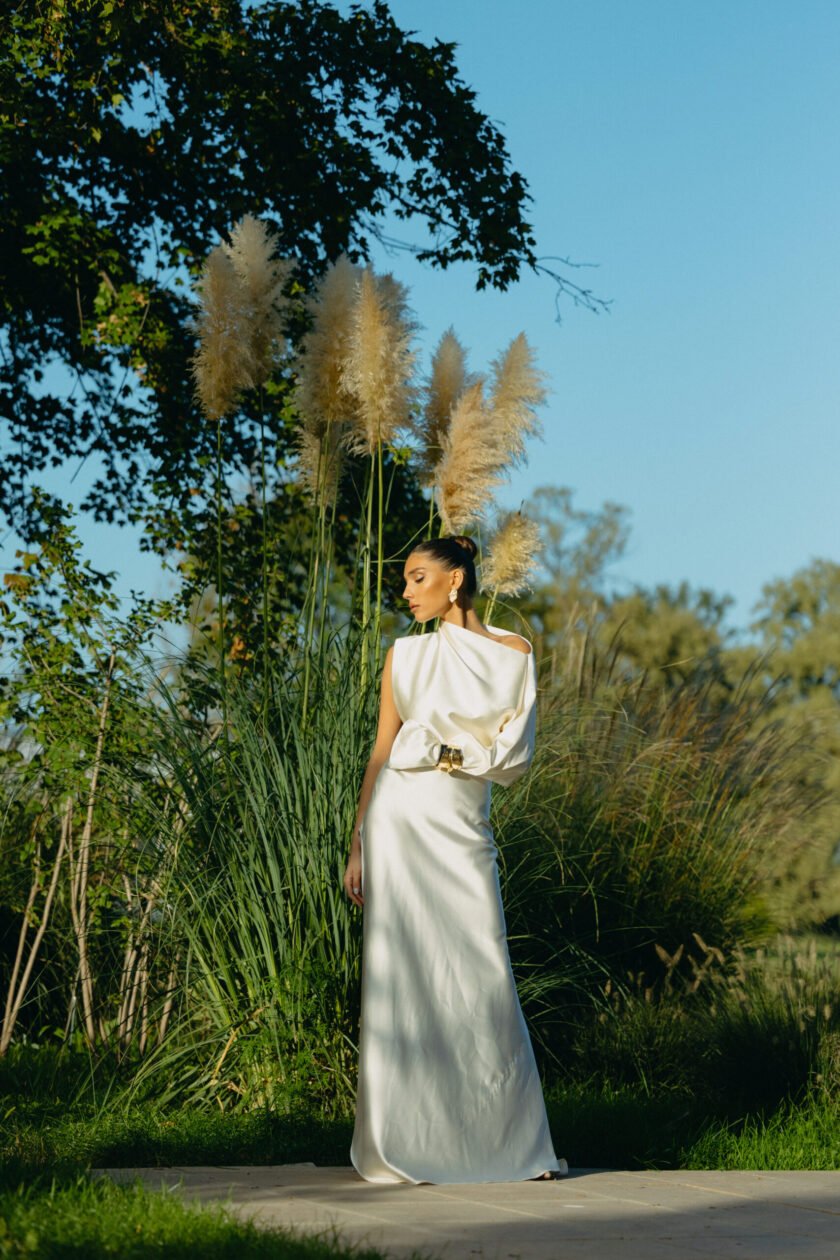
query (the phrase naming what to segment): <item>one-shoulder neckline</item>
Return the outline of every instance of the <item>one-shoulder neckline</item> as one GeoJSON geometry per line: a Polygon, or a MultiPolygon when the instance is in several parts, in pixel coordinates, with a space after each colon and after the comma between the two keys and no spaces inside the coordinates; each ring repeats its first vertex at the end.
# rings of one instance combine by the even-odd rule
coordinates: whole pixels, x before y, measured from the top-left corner
{"type": "MultiPolygon", "coordinates": [[[[494,635],[482,635],[465,627],[453,622],[441,621],[439,629],[446,627],[457,630],[474,638],[481,641],[488,641],[494,643],[499,647],[508,652],[527,659],[533,654],[533,646],[524,636],[512,631],[505,630],[500,627],[492,627],[501,631],[505,635],[514,634],[529,645],[529,653],[520,652],[516,649],[504,644],[494,635]]],[[[484,627],[489,629],[489,623],[484,627]]]]}

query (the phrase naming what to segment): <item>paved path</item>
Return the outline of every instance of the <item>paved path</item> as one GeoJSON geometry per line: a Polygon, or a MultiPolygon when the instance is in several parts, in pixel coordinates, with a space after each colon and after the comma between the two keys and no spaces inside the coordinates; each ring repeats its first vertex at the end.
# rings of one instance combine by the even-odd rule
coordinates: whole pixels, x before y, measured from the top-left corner
{"type": "Polygon", "coordinates": [[[670,1171],[644,1173],[574,1168],[569,1177],[558,1182],[467,1185],[372,1185],[361,1180],[352,1169],[299,1164],[268,1167],[188,1167],[104,1170],[117,1181],[140,1177],[151,1187],[181,1185],[184,1194],[204,1200],[227,1200],[237,1212],[264,1223],[327,1236],[377,1247],[390,1256],[402,1259],[415,1253],[453,1260],[695,1260],[700,1257],[736,1260],[840,1260],[840,1172],[764,1172],[670,1171]]]}

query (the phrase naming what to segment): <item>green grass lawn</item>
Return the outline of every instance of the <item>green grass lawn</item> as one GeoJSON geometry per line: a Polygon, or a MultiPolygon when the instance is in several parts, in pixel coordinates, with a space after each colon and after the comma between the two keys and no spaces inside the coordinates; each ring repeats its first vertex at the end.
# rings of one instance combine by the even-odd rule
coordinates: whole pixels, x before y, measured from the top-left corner
{"type": "Polygon", "coordinates": [[[579,1088],[548,1092],[547,1103],[556,1152],[568,1158],[570,1166],[609,1167],[637,1170],[648,1168],[809,1169],[840,1169],[840,1105],[815,1097],[796,1105],[786,1102],[768,1114],[729,1118],[710,1116],[705,1102],[675,1095],[647,1096],[631,1090],[597,1092],[579,1088]]]}
{"type": "Polygon", "coordinates": [[[55,1185],[42,1181],[33,1186],[0,1192],[0,1257],[77,1257],[92,1260],[117,1257],[130,1260],[156,1256],[174,1260],[200,1257],[204,1260],[330,1260],[351,1256],[358,1260],[381,1260],[381,1253],[371,1250],[348,1249],[337,1244],[335,1238],[305,1239],[275,1228],[259,1228],[248,1222],[237,1220],[222,1207],[189,1205],[167,1192],[152,1192],[140,1185],[118,1186],[107,1179],[93,1180],[80,1176],[55,1185]]]}
{"type": "MultiPolygon", "coordinates": [[[[238,1164],[260,1165],[312,1161],[318,1165],[348,1165],[352,1123],[351,1119],[326,1120],[315,1115],[260,1112],[163,1111],[152,1106],[107,1111],[98,1116],[80,1106],[31,1109],[7,1099],[0,1103],[5,1120],[0,1147],[0,1171],[5,1185],[45,1174],[67,1176],[90,1167],[238,1164]]],[[[796,1106],[786,1102],[767,1115],[726,1118],[711,1116],[704,1102],[673,1093],[650,1097],[631,1089],[599,1091],[581,1086],[546,1090],[547,1104],[556,1149],[573,1167],[672,1168],[743,1167],[840,1169],[840,1106],[815,1096],[796,1106]]]]}
{"type": "Polygon", "coordinates": [[[312,1161],[319,1165],[348,1165],[352,1122],[347,1120],[326,1121],[312,1115],[277,1115],[263,1112],[161,1111],[153,1107],[138,1107],[125,1112],[107,1112],[98,1117],[78,1113],[33,1119],[20,1112],[6,1117],[6,1134],[0,1146],[0,1172],[6,1185],[11,1178],[21,1179],[52,1171],[67,1175],[88,1167],[128,1167],[182,1165],[247,1164],[263,1165],[312,1161]]]}
{"type": "Polygon", "coordinates": [[[824,1104],[797,1106],[785,1104],[766,1119],[750,1117],[733,1129],[713,1123],[705,1128],[682,1156],[679,1166],[691,1168],[746,1169],[760,1170],[775,1169],[840,1169],[840,1106],[824,1104]]]}

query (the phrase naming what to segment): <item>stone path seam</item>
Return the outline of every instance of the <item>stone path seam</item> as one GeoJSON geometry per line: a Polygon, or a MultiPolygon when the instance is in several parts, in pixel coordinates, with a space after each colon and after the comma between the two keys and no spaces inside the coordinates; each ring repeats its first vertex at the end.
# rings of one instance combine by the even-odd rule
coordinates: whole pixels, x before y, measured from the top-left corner
{"type": "MultiPolygon", "coordinates": [[[[494,1204],[488,1204],[485,1200],[471,1198],[463,1195],[451,1193],[447,1194],[429,1186],[422,1186],[425,1193],[446,1199],[451,1202],[460,1204],[470,1203],[484,1211],[489,1209],[508,1214],[541,1221],[545,1221],[545,1215],[520,1209],[494,1204]]],[[[552,1185],[556,1187],[565,1183],[557,1182],[552,1183],[546,1182],[546,1187],[552,1185]]]]}

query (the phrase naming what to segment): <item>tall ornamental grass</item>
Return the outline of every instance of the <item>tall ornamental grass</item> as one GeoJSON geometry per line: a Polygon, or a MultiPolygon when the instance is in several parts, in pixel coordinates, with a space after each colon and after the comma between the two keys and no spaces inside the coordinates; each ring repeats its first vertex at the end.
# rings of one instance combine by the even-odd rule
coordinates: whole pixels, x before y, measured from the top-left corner
{"type": "Polygon", "coordinates": [[[192,719],[176,694],[166,692],[156,754],[186,823],[168,896],[173,933],[184,960],[177,1019],[167,1043],[140,1066],[134,1088],[166,1097],[214,1100],[219,1104],[286,1105],[299,1096],[328,1110],[352,1093],[359,982],[360,920],[348,905],[341,883],[361,781],[375,726],[375,697],[357,695],[353,645],[335,640],[324,657],[322,672],[309,677],[310,709],[303,721],[301,670],[274,674],[264,720],[262,684],[246,676],[228,684],[229,740],[226,747],[192,719]]]}
{"type": "MultiPolygon", "coordinates": [[[[766,721],[765,702],[737,693],[722,701],[702,675],[669,692],[611,675],[609,661],[592,658],[583,670],[578,656],[574,670],[551,679],[546,668],[537,754],[530,774],[495,800],[494,823],[504,866],[508,929],[523,999],[548,1067],[563,1068],[577,1014],[609,1006],[609,992],[639,986],[656,994],[675,966],[689,978],[704,957],[705,943],[729,956],[736,946],[756,944],[776,931],[767,884],[778,848],[806,845],[809,810],[816,802],[798,773],[808,753],[800,738],[766,721]]],[[[569,631],[584,655],[592,651],[585,631],[569,631]]]]}
{"type": "MultiPolygon", "coordinates": [[[[0,976],[11,995],[0,1014],[0,1057],[21,1031],[41,1026],[70,1041],[81,1026],[92,1057],[143,1061],[136,1086],[225,1100],[270,1100],[300,1088],[324,1100],[349,1095],[358,993],[358,924],[343,901],[341,877],[377,709],[386,564],[401,564],[419,535],[468,528],[479,534],[498,512],[493,493],[523,457],[546,392],[527,339],[520,333],[482,376],[469,374],[454,332],[442,338],[428,382],[420,379],[408,293],[395,279],[341,258],[329,266],[305,304],[298,303],[292,260],[276,256],[277,237],[268,224],[246,214],[206,257],[195,287],[196,309],[187,326],[197,339],[191,365],[196,404],[215,433],[215,573],[203,599],[214,611],[211,641],[199,630],[173,693],[154,678],[143,695],[132,688],[142,674],[136,627],[113,618],[91,649],[95,667],[80,689],[74,676],[99,575],[89,574],[68,604],[72,614],[57,634],[48,619],[36,631],[46,644],[23,727],[17,683],[0,689],[0,720],[11,743],[0,747],[0,849],[13,857],[11,873],[0,872],[0,976]],[[224,563],[233,489],[227,424],[242,407],[259,426],[262,538],[260,611],[247,616],[247,633],[261,629],[262,651],[250,651],[229,593],[240,585],[224,563]],[[285,535],[284,568],[306,570],[306,589],[296,626],[280,619],[269,585],[269,477],[279,490],[275,454],[267,445],[266,397],[284,398],[284,421],[296,427],[297,478],[307,493],[309,518],[285,535]],[[386,554],[385,521],[402,518],[393,493],[395,469],[414,462],[430,495],[427,527],[406,538],[399,554],[386,554]],[[337,518],[341,478],[353,460],[365,463],[356,519],[337,518]],[[40,760],[72,762],[74,789],[41,773],[40,760]],[[27,775],[12,743],[38,747],[36,772],[27,775]],[[123,691],[137,701],[119,724],[123,691]],[[337,531],[357,545],[337,548],[337,531]],[[125,637],[124,660],[111,649],[125,637]],[[200,679],[202,654],[213,665],[200,679]]],[[[32,597],[33,574],[55,543],[55,525],[7,578],[8,603],[0,600],[0,637],[24,678],[31,669],[33,609],[48,607],[62,584],[45,591],[43,606],[32,597]]],[[[510,596],[528,584],[537,538],[519,514],[495,534],[483,589],[510,596]]],[[[141,640],[153,633],[155,612],[148,608],[140,619],[141,640]]]]}
{"type": "Polygon", "coordinates": [[[702,1100],[710,1114],[737,1122],[747,1115],[771,1115],[786,1104],[840,1109],[840,1005],[837,1000],[836,967],[782,941],[752,951],[737,947],[727,956],[698,937],[690,977],[669,966],[665,983],[653,989],[641,973],[612,988],[602,1008],[582,1012],[568,1034],[564,1078],[596,1091],[623,1089],[652,1098],[673,1095],[702,1100]]]}
{"type": "MultiPolygon", "coordinates": [[[[797,843],[803,805],[794,771],[796,749],[738,696],[721,706],[701,680],[665,694],[590,671],[584,686],[578,677],[544,678],[537,755],[531,773],[509,790],[493,792],[493,821],[499,848],[512,957],[525,1009],[544,1067],[552,1075],[583,1070],[577,1047],[612,1035],[616,1052],[622,1044],[621,1019],[630,1041],[614,1058],[633,1063],[632,1038],[640,1039],[639,1064],[652,1044],[671,1061],[694,1044],[653,1014],[648,1033],[633,1001],[669,1008],[676,975],[690,986],[709,955],[729,958],[736,946],[762,939],[774,927],[761,893],[764,862],[774,845],[797,843]]],[[[374,736],[378,697],[372,687],[359,695],[354,640],[333,638],[321,672],[310,673],[308,715],[303,719],[301,665],[274,672],[266,718],[262,717],[259,684],[245,676],[229,687],[229,737],[225,752],[214,730],[195,722],[181,696],[168,693],[155,756],[177,804],[167,816],[180,818],[181,835],[163,840],[177,858],[166,899],[173,938],[166,947],[183,958],[181,985],[168,1037],[141,1064],[134,1088],[162,1097],[287,1107],[302,1099],[336,1115],[352,1104],[358,1014],[360,919],[343,894],[341,882],[363,769],[374,736]]]]}

